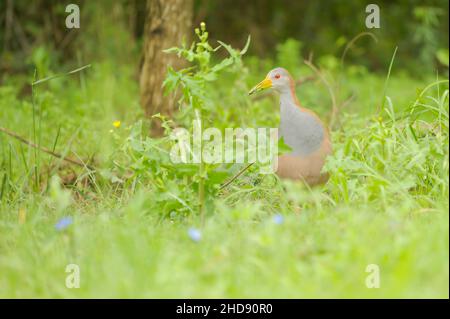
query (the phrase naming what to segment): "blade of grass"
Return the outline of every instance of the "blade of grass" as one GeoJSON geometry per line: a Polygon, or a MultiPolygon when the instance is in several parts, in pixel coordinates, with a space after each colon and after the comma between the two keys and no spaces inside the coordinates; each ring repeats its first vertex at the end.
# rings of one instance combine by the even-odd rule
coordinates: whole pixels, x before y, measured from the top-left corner
{"type": "Polygon", "coordinates": [[[393,64],[398,48],[398,46],[396,46],[394,52],[392,56],[388,70],[387,76],[384,85],[382,102],[378,108],[377,113],[378,115],[384,108],[386,97],[387,89],[391,73],[393,64]]]}
{"type": "Polygon", "coordinates": [[[65,73],[61,73],[56,75],[50,76],[42,79],[36,80],[32,83],[32,86],[34,86],[48,81],[54,79],[68,75],[74,74],[90,67],[91,67],[91,63],[87,65],[83,66],[73,70],[65,73]]]}

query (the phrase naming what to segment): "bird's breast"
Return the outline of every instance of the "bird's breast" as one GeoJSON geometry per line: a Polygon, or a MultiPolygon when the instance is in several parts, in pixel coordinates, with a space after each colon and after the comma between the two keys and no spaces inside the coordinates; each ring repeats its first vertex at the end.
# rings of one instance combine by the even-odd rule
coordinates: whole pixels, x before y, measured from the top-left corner
{"type": "Polygon", "coordinates": [[[286,144],[292,148],[292,155],[306,156],[314,152],[321,147],[325,136],[324,127],[318,118],[308,112],[302,110],[295,105],[285,104],[282,103],[280,109],[280,132],[283,137],[286,144]]]}

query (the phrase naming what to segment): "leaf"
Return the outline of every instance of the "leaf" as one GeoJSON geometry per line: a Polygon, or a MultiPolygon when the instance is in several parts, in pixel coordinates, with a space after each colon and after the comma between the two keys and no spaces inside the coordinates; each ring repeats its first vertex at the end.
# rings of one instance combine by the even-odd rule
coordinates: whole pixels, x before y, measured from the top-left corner
{"type": "Polygon", "coordinates": [[[180,50],[181,49],[177,47],[174,47],[170,48],[162,50],[165,53],[178,53],[180,50]]]}
{"type": "Polygon", "coordinates": [[[239,54],[236,50],[231,47],[231,45],[226,44],[223,42],[219,40],[218,43],[220,43],[222,46],[223,47],[227,50],[230,55],[230,56],[235,58],[239,56],[239,54]]]}
{"type": "Polygon", "coordinates": [[[292,148],[285,143],[283,138],[282,136],[279,140],[278,145],[278,150],[279,154],[283,154],[288,153],[292,151],[292,148]]]}
{"type": "Polygon", "coordinates": [[[211,70],[213,72],[218,72],[224,69],[233,64],[233,60],[230,56],[229,58],[226,58],[219,63],[214,66],[211,70]]]}
{"type": "Polygon", "coordinates": [[[249,35],[247,39],[247,41],[244,47],[240,52],[241,55],[244,55],[247,51],[249,47],[251,39],[251,35],[249,35]]]}
{"type": "Polygon", "coordinates": [[[436,54],[436,58],[437,58],[439,62],[447,67],[449,67],[449,50],[447,49],[439,49],[436,54]]]}

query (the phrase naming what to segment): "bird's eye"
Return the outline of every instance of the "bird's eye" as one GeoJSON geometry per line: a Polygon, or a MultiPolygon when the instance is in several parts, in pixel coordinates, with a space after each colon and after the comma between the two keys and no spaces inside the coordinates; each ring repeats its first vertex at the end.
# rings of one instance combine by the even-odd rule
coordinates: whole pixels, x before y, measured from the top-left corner
{"type": "Polygon", "coordinates": [[[280,74],[276,74],[274,77],[276,78],[274,79],[279,79],[281,77],[280,74]]]}

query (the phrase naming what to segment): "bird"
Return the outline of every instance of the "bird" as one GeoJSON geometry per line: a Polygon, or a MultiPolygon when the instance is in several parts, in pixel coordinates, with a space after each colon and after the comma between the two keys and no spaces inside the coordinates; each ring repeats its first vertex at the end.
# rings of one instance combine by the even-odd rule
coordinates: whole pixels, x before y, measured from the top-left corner
{"type": "Polygon", "coordinates": [[[311,186],[326,183],[329,178],[329,174],[321,172],[326,160],[326,159],[332,152],[332,144],[330,138],[330,134],[327,128],[315,112],[302,106],[299,101],[295,93],[295,83],[292,77],[287,70],[281,67],[277,67],[269,72],[265,78],[250,90],[248,94],[251,95],[262,90],[271,88],[278,92],[280,97],[280,122],[278,130],[279,134],[279,138],[283,138],[285,144],[291,148],[292,152],[278,157],[277,165],[275,173],[282,179],[299,180],[304,182],[311,186]]]}

